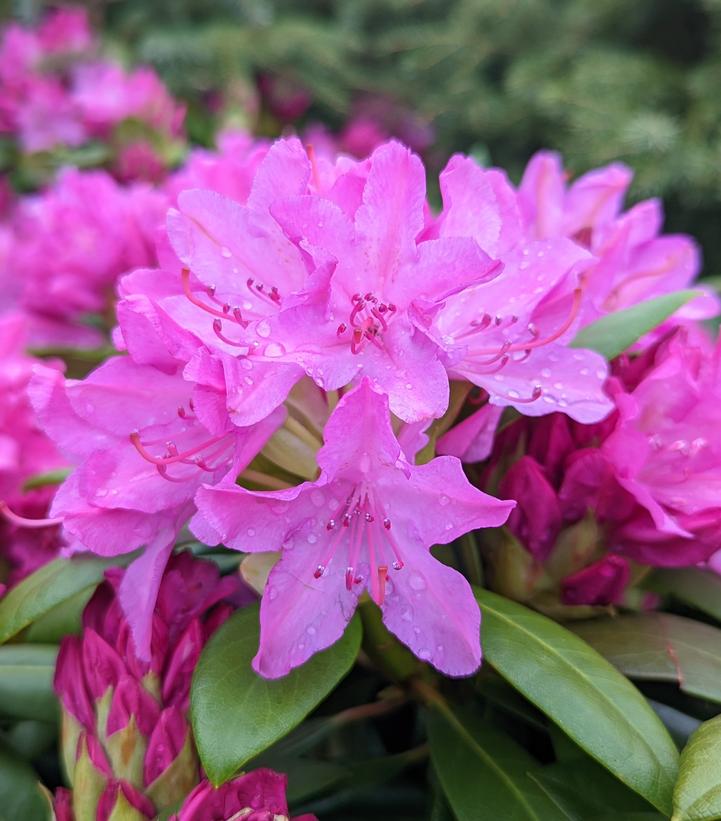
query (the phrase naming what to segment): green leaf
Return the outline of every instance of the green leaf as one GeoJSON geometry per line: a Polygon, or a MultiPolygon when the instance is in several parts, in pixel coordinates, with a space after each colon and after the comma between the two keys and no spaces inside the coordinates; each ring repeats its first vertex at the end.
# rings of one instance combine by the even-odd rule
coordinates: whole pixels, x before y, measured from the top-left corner
{"type": "Polygon", "coordinates": [[[0,648],[0,715],[5,717],[51,721],[56,721],[58,707],[52,684],[57,653],[57,647],[53,645],[8,645],[0,648]]]}
{"type": "Polygon", "coordinates": [[[647,613],[592,620],[574,625],[574,631],[626,675],[635,679],[673,682],[690,695],[721,703],[721,629],[695,620],[664,613],[647,613]]]}
{"type": "Polygon", "coordinates": [[[4,746],[0,746],[0,819],[11,821],[19,820],[28,821],[44,821],[50,817],[48,804],[42,794],[38,777],[32,767],[4,746]]]}
{"type": "Polygon", "coordinates": [[[217,631],[205,648],[194,674],[191,695],[191,714],[196,741],[205,770],[212,782],[218,785],[229,779],[238,769],[298,725],[334,688],[350,669],[358,653],[362,632],[359,620],[354,618],[339,641],[281,679],[267,680],[256,674],[251,667],[251,661],[256,652],[259,639],[258,607],[247,607],[237,613],[217,631]]]}
{"type": "Polygon", "coordinates": [[[661,595],[667,595],[721,621],[721,577],[716,573],[698,568],[689,567],[674,569],[657,569],[644,580],[643,584],[644,588],[661,595]]]}
{"type": "Polygon", "coordinates": [[[84,609],[95,590],[95,586],[90,586],[65,600],[30,624],[21,634],[22,643],[58,644],[65,635],[76,635],[81,632],[82,624],[82,613],[84,609]]]}
{"type": "Polygon", "coordinates": [[[506,821],[552,821],[565,818],[527,774],[540,768],[538,764],[526,751],[507,736],[485,724],[477,713],[468,710],[454,711],[446,707],[432,706],[426,720],[433,764],[451,806],[459,821],[476,821],[480,818],[499,819],[506,821]]]}
{"type": "Polygon", "coordinates": [[[710,821],[721,818],[721,775],[719,769],[721,758],[721,716],[717,716],[701,725],[692,735],[681,756],[679,777],[673,794],[673,821],[710,821]]]}
{"type": "Polygon", "coordinates": [[[485,590],[476,589],[475,593],[483,612],[483,647],[486,660],[505,678],[553,721],[583,749],[627,785],[663,812],[670,813],[672,792],[678,765],[678,752],[663,724],[636,688],[584,641],[557,623],[519,604],[485,590]]]}
{"type": "Polygon", "coordinates": [[[6,642],[30,624],[76,594],[95,586],[102,580],[104,572],[108,567],[127,563],[135,554],[126,554],[121,556],[105,559],[78,557],[71,559],[57,559],[43,566],[10,590],[0,601],[0,645],[6,642]]]}
{"type": "Polygon", "coordinates": [[[585,755],[572,761],[558,762],[531,773],[531,778],[536,781],[568,821],[590,821],[604,816],[627,819],[635,813],[649,813],[650,818],[661,819],[640,796],[630,790],[592,759],[585,755]]]}
{"type": "Polygon", "coordinates": [[[642,337],[661,323],[690,300],[700,295],[700,291],[690,290],[682,290],[645,301],[628,308],[604,316],[580,330],[572,342],[571,347],[595,350],[609,360],[621,354],[642,337]]]}

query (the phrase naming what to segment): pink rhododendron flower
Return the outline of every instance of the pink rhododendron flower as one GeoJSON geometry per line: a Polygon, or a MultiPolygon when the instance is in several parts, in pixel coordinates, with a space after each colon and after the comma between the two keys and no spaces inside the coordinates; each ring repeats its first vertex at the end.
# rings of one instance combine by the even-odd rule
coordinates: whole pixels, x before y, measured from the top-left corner
{"type": "Polygon", "coordinates": [[[62,147],[76,148],[94,139],[107,140],[107,147],[120,154],[113,165],[124,179],[132,172],[147,179],[156,179],[166,164],[161,152],[154,155],[155,163],[150,167],[148,151],[151,143],[161,149],[181,135],[184,107],[175,101],[152,69],[141,67],[129,72],[112,62],[97,58],[98,45],[89,29],[86,12],[82,9],[66,8],[51,12],[36,30],[12,24],[4,28],[0,42],[0,133],[12,134],[23,153],[49,152],[62,147]],[[146,153],[141,164],[137,141],[131,154],[119,126],[130,120],[142,126],[149,141],[144,143],[146,153]]]}
{"type": "Polygon", "coordinates": [[[173,204],[177,203],[180,192],[187,189],[210,189],[241,204],[245,204],[250,194],[254,178],[260,164],[268,152],[271,143],[264,140],[259,140],[242,131],[224,131],[217,138],[217,150],[213,151],[197,148],[192,150],[182,167],[168,177],[164,185],[164,189],[173,204]]]}
{"type": "MultiPolygon", "coordinates": [[[[673,334],[655,348],[646,373],[629,392],[617,394],[618,424],[599,450],[612,472],[613,482],[634,500],[643,512],[622,523],[616,536],[629,556],[652,564],[681,565],[705,559],[717,549],[721,531],[721,445],[716,422],[721,394],[718,342],[714,347],[703,332],[682,330],[673,334]]],[[[567,479],[567,493],[572,493],[576,483],[588,487],[584,464],[580,464],[567,479]]],[[[613,517],[614,511],[609,503],[608,515],[613,517]]],[[[601,484],[600,492],[608,493],[601,484]]]]}
{"type": "Polygon", "coordinates": [[[306,814],[289,819],[289,815],[286,794],[287,777],[268,769],[258,769],[242,775],[227,782],[218,788],[214,788],[207,780],[200,783],[188,796],[177,814],[171,816],[171,821],[232,821],[232,819],[244,819],[244,821],[318,821],[314,815],[306,814]]]}
{"type": "Polygon", "coordinates": [[[217,481],[230,472],[234,480],[258,452],[284,417],[281,409],[251,427],[239,428],[232,423],[225,409],[226,396],[222,373],[207,353],[205,382],[184,378],[180,364],[170,372],[135,363],[128,357],[113,357],[84,380],[63,380],[60,374],[46,369],[36,373],[31,392],[41,422],[68,459],[78,467],[56,493],[50,515],[62,518],[64,532],[82,548],[105,556],[119,555],[143,546],[145,552],[129,566],[119,595],[132,626],[139,653],[146,656],[150,645],[150,619],[164,567],[179,531],[194,512],[193,496],[202,483],[217,481]]]}
{"type": "Polygon", "coordinates": [[[173,99],[154,70],[146,67],[137,68],[128,74],[119,66],[106,62],[82,64],[75,69],[72,97],[91,133],[97,136],[104,136],[116,124],[130,118],[140,121],[169,136],[178,136],[184,116],[184,107],[173,99]]]}
{"type": "MultiPolygon", "coordinates": [[[[321,270],[324,263],[330,263],[330,276],[317,278],[316,290],[304,303],[278,314],[275,322],[268,322],[268,333],[281,360],[297,362],[325,391],[341,387],[365,376],[388,394],[391,411],[407,422],[442,415],[448,403],[448,377],[428,328],[452,295],[496,276],[500,268],[469,236],[416,241],[425,226],[425,179],[421,161],[398,143],[389,143],[377,149],[370,158],[367,178],[363,181],[361,199],[349,214],[348,203],[337,203],[325,196],[301,196],[272,204],[271,211],[289,238],[312,255],[321,270]]],[[[347,181],[340,176],[334,188],[347,181]]]]}
{"type": "MultiPolygon", "coordinates": [[[[606,313],[616,311],[642,301],[689,287],[697,277],[700,267],[700,254],[696,244],[690,237],[679,235],[659,235],[663,219],[661,204],[656,200],[647,200],[622,213],[623,200],[632,179],[632,171],[623,164],[613,163],[585,174],[568,186],[560,157],[554,152],[540,151],[529,162],[519,189],[518,201],[527,231],[536,239],[569,237],[590,250],[598,260],[587,272],[582,319],[585,324],[606,313]]],[[[721,308],[718,298],[702,286],[704,294],[675,313],[675,320],[704,318],[716,315],[721,308]]]]}
{"type": "Polygon", "coordinates": [[[12,235],[1,266],[0,293],[0,311],[17,308],[25,312],[30,320],[32,345],[93,345],[101,340],[99,333],[81,321],[86,313],[103,313],[109,305],[117,278],[131,268],[152,263],[155,258],[152,240],[166,204],[162,196],[141,184],[122,189],[107,173],[66,170],[46,192],[23,199],[16,210],[11,224],[12,235]]]}
{"type": "Polygon", "coordinates": [[[537,416],[559,410],[582,422],[597,422],[610,412],[612,405],[602,388],[608,371],[605,360],[595,352],[570,348],[583,298],[584,275],[594,259],[584,248],[568,239],[529,241],[525,237],[515,194],[502,173],[495,170],[485,171],[469,158],[453,157],[440,177],[444,208],[430,234],[442,238],[473,237],[486,252],[503,263],[503,271],[495,278],[448,296],[445,306],[432,321],[438,343],[444,347],[451,376],[464,378],[487,391],[491,405],[512,406],[525,415],[537,416]]]}
{"type": "Polygon", "coordinates": [[[221,541],[230,548],[252,552],[281,548],[283,557],[271,571],[261,604],[261,644],[253,663],[256,670],[270,678],[280,677],[341,637],[364,589],[381,609],[386,626],[419,656],[450,676],[470,675],[480,665],[479,610],[466,579],[430,555],[431,545],[448,543],[470,529],[502,525],[514,505],[485,495],[470,485],[455,457],[440,457],[418,467],[407,460],[391,427],[387,398],[366,380],[342,398],[324,428],[325,443],[317,455],[320,477],[285,491],[253,492],[229,483],[200,489],[196,498],[199,510],[191,526],[200,539],[209,543],[221,541]]]}

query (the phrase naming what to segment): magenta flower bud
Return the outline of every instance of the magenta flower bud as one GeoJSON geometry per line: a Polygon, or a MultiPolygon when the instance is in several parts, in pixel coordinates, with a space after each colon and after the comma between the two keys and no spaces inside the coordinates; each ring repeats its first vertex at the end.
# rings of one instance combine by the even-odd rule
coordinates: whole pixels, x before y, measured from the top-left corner
{"type": "Polygon", "coordinates": [[[204,644],[204,638],[199,620],[195,619],[188,627],[178,641],[167,666],[162,687],[162,696],[165,703],[176,704],[187,710],[190,687],[190,681],[204,644]]]}
{"type": "Polygon", "coordinates": [[[82,646],[80,637],[70,636],[61,643],[57,660],[54,681],[54,689],[60,696],[63,708],[71,714],[85,727],[92,727],[94,720],[94,708],[87,689],[82,658],[82,646]]]}
{"type": "Polygon", "coordinates": [[[135,821],[155,818],[157,814],[152,801],[145,796],[131,785],[123,781],[112,781],[105,789],[100,797],[97,808],[96,821],[108,821],[112,818],[126,818],[135,821]]]}
{"type": "MultiPolygon", "coordinates": [[[[560,413],[556,413],[533,421],[529,427],[528,452],[539,464],[544,466],[548,476],[553,480],[557,479],[566,459],[577,447],[574,441],[571,430],[572,424],[568,417],[560,413]]],[[[578,428],[591,426],[574,426],[578,428]]]]}
{"type": "Polygon", "coordinates": [[[53,798],[53,803],[54,821],[74,821],[74,817],[72,803],[72,792],[65,788],[58,788],[53,798]]]}
{"type": "Polygon", "coordinates": [[[607,555],[598,561],[567,577],[561,582],[562,600],[566,605],[606,605],[619,603],[630,579],[630,567],[628,562],[625,558],[615,555],[607,555]]]}
{"type": "Polygon", "coordinates": [[[184,714],[177,707],[168,707],[161,714],[151,733],[145,758],[144,775],[144,781],[146,785],[150,785],[167,770],[173,762],[180,754],[188,738],[189,726],[184,714]]]}
{"type": "Polygon", "coordinates": [[[119,681],[113,692],[108,715],[106,729],[106,735],[110,736],[128,726],[130,720],[134,718],[138,728],[143,735],[148,736],[152,733],[158,719],[160,711],[157,701],[143,686],[140,682],[125,674],[119,681]]]}
{"type": "Polygon", "coordinates": [[[83,635],[82,648],[82,661],[89,693],[95,699],[99,698],[110,688],[116,686],[119,680],[126,672],[124,663],[118,654],[106,640],[93,630],[86,630],[83,635]]]}
{"type": "Polygon", "coordinates": [[[561,527],[561,511],[556,493],[546,477],[544,469],[531,456],[524,456],[511,466],[500,484],[499,492],[502,497],[517,500],[517,506],[511,513],[508,520],[508,527],[534,557],[541,561],[545,560],[552,550],[561,527]]]}
{"type": "MultiPolygon", "coordinates": [[[[287,776],[268,769],[258,769],[229,781],[216,789],[205,779],[188,796],[177,814],[171,817],[171,821],[229,821],[229,819],[241,818],[245,821],[288,821],[289,817],[286,795],[287,776]]],[[[305,814],[296,818],[292,821],[318,821],[314,815],[305,814]]]]}

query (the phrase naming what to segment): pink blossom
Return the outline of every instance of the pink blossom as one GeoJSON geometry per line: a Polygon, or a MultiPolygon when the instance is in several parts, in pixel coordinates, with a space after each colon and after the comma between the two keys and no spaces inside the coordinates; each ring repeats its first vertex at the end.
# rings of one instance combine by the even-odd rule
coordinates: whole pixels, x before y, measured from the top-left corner
{"type": "Polygon", "coordinates": [[[255,492],[227,483],[214,487],[204,486],[196,496],[199,512],[191,525],[198,538],[209,543],[221,541],[228,547],[251,552],[282,548],[282,557],[271,573],[262,599],[260,648],[253,662],[256,670],[270,678],[280,677],[341,637],[364,589],[381,609],[385,626],[418,655],[449,675],[460,676],[474,673],[480,662],[479,611],[468,584],[459,573],[433,558],[428,550],[432,544],[446,544],[472,528],[502,525],[514,503],[498,501],[471,487],[454,457],[439,457],[422,466],[413,465],[405,457],[389,423],[388,398],[366,380],[342,398],[324,428],[324,445],[317,455],[320,478],[285,491],[255,492]]]}
{"type": "Polygon", "coordinates": [[[608,414],[613,406],[603,390],[608,365],[596,352],[568,348],[578,328],[578,317],[583,300],[586,272],[595,260],[583,247],[565,238],[531,241],[525,237],[516,195],[503,174],[497,170],[484,171],[470,159],[458,156],[451,159],[441,176],[444,209],[429,233],[442,238],[472,237],[484,251],[503,263],[503,271],[495,278],[448,296],[445,307],[431,321],[436,340],[444,348],[449,375],[467,379],[487,392],[492,405],[513,407],[525,415],[538,416],[558,410],[581,422],[596,422],[608,414]]]}
{"type": "Polygon", "coordinates": [[[721,394],[719,375],[719,343],[713,345],[702,331],[681,330],[658,345],[649,370],[631,391],[615,397],[619,411],[617,427],[604,442],[601,451],[613,471],[614,480],[646,513],[624,523],[620,534],[626,550],[632,557],[655,564],[676,565],[707,558],[717,547],[721,529],[721,440],[716,422],[721,394]]]}
{"type": "Polygon", "coordinates": [[[33,401],[41,422],[68,459],[79,466],[57,491],[50,515],[62,518],[64,533],[82,548],[105,556],[119,555],[143,546],[145,552],[129,566],[119,595],[131,622],[140,655],[147,656],[150,644],[150,619],[165,564],[179,531],[194,511],[193,496],[203,482],[215,482],[229,472],[234,479],[255,456],[284,417],[281,409],[251,427],[239,428],[232,424],[225,409],[226,391],[222,373],[207,354],[205,383],[184,379],[181,366],[169,371],[135,363],[128,357],[113,357],[83,381],[66,380],[48,369],[37,371],[32,388],[33,401]]]}
{"type": "MultiPolygon", "coordinates": [[[[360,202],[334,202],[332,196],[301,196],[272,204],[271,211],[287,235],[319,265],[314,290],[303,303],[279,313],[266,327],[279,359],[298,363],[324,390],[333,390],[368,375],[374,385],[388,393],[391,411],[408,422],[441,415],[448,404],[448,377],[429,327],[452,295],[495,276],[500,268],[469,236],[417,241],[426,224],[425,179],[421,161],[398,143],[387,143],[376,150],[370,158],[366,179],[359,178],[356,169],[348,173],[361,189],[360,202]],[[319,275],[327,264],[329,276],[319,275]]],[[[352,182],[345,175],[338,178],[331,194],[352,182]]]]}
{"type": "Polygon", "coordinates": [[[243,131],[229,131],[221,132],[217,139],[217,150],[213,151],[200,148],[193,149],[180,169],[170,175],[164,184],[164,188],[172,203],[176,204],[181,191],[188,189],[210,189],[241,204],[245,204],[250,194],[254,178],[260,164],[268,152],[270,145],[268,141],[255,139],[243,131]]]}
{"type": "Polygon", "coordinates": [[[84,8],[67,6],[58,9],[47,15],[38,29],[38,39],[44,51],[50,54],[71,54],[88,50],[95,45],[93,35],[90,29],[87,12],[84,8]]]}
{"type": "Polygon", "coordinates": [[[106,62],[80,64],[74,71],[72,98],[91,133],[100,136],[106,135],[111,127],[127,119],[136,119],[169,136],[178,136],[184,116],[184,107],[174,100],[154,70],[143,66],[127,73],[119,66],[106,62]]]}
{"type": "Polygon", "coordinates": [[[24,199],[16,209],[11,226],[12,232],[2,268],[0,310],[16,307],[26,312],[31,322],[31,342],[36,345],[93,345],[100,340],[99,334],[82,321],[86,313],[103,313],[111,300],[116,280],[121,274],[134,267],[151,264],[155,257],[152,240],[164,209],[164,198],[141,184],[122,189],[107,173],[65,170],[45,192],[24,199]]]}
{"type": "Polygon", "coordinates": [[[306,814],[289,819],[289,815],[286,794],[287,777],[268,769],[258,769],[235,778],[216,789],[205,779],[187,797],[177,814],[171,817],[171,821],[230,821],[235,818],[247,819],[247,821],[318,821],[314,815],[306,814]]]}
{"type": "MultiPolygon", "coordinates": [[[[632,172],[624,164],[614,163],[585,174],[568,186],[560,157],[553,152],[540,151],[529,162],[519,189],[519,206],[529,235],[538,239],[569,237],[590,250],[598,260],[586,273],[586,294],[582,315],[584,325],[603,315],[661,295],[686,288],[694,283],[700,268],[700,254],[696,244],[690,237],[679,235],[660,235],[663,218],[661,204],[656,200],[643,201],[622,214],[623,199],[632,180],[632,172]]],[[[718,298],[708,289],[700,287],[704,294],[675,313],[675,320],[699,319],[716,315],[721,308],[718,298]]]]}

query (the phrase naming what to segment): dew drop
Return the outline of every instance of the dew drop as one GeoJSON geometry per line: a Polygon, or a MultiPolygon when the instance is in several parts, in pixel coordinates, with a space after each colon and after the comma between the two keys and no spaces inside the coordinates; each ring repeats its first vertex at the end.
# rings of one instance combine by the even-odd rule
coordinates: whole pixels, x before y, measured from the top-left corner
{"type": "Polygon", "coordinates": [[[222,257],[227,259],[231,257],[232,255],[231,249],[226,246],[223,246],[220,252],[222,257]]]}
{"type": "Polygon", "coordinates": [[[426,589],[426,583],[422,576],[416,574],[412,574],[409,580],[409,586],[415,591],[421,591],[426,589]]]}
{"type": "Polygon", "coordinates": [[[270,587],[266,589],[265,593],[271,601],[275,600],[277,598],[278,594],[278,593],[277,589],[273,587],[270,587]]]}
{"type": "Polygon", "coordinates": [[[442,506],[446,506],[449,504],[450,500],[448,496],[444,494],[441,494],[439,498],[439,504],[442,506]]]}
{"type": "Polygon", "coordinates": [[[248,528],[247,531],[246,530],[248,536],[251,537],[255,536],[256,532],[254,528],[248,528]]]}
{"type": "Polygon", "coordinates": [[[316,634],[316,629],[314,626],[310,625],[311,626],[308,626],[306,631],[308,634],[312,636],[316,634]]]}
{"type": "Polygon", "coordinates": [[[317,541],[317,537],[314,533],[310,533],[307,537],[307,542],[310,544],[315,544],[317,541]]]}
{"type": "Polygon", "coordinates": [[[310,498],[313,504],[317,507],[322,507],[325,501],[325,496],[319,489],[315,489],[311,491],[310,498]]]}
{"type": "Polygon", "coordinates": [[[280,344],[275,342],[270,342],[266,347],[264,351],[265,355],[273,358],[281,356],[286,352],[284,347],[280,344]]]}
{"type": "Polygon", "coordinates": [[[418,656],[421,660],[428,661],[431,657],[431,651],[426,648],[423,648],[418,651],[418,656]]]}
{"type": "Polygon", "coordinates": [[[256,328],[257,335],[263,338],[266,338],[270,336],[271,330],[270,324],[264,320],[259,322],[256,328]]]}

